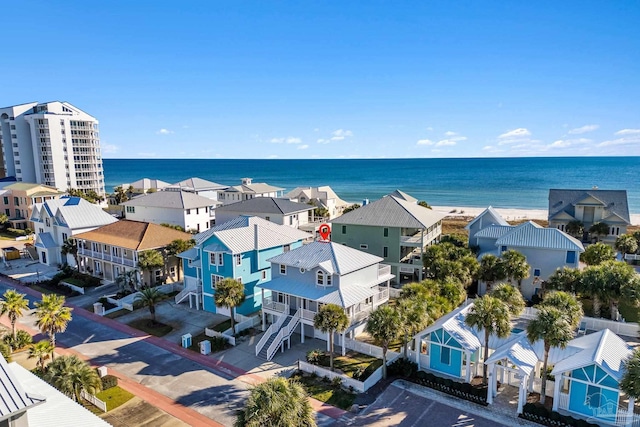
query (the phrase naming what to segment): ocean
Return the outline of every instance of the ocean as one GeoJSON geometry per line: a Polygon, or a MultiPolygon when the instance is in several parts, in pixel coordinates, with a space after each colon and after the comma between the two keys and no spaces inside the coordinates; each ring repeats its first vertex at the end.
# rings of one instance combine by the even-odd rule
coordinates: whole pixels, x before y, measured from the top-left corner
{"type": "Polygon", "coordinates": [[[173,183],[192,177],[198,177],[226,185],[238,185],[242,177],[252,177],[254,182],[263,182],[285,188],[285,192],[299,186],[311,186],[330,185],[342,199],[351,202],[361,202],[365,199],[375,200],[397,188],[433,205],[476,207],[493,206],[503,208],[548,209],[548,189],[553,188],[574,188],[627,189],[630,213],[640,214],[640,157],[563,157],[559,158],[470,158],[448,159],[329,159],[279,160],[187,159],[104,159],[105,183],[109,193],[114,187],[146,177],[173,183]]]}

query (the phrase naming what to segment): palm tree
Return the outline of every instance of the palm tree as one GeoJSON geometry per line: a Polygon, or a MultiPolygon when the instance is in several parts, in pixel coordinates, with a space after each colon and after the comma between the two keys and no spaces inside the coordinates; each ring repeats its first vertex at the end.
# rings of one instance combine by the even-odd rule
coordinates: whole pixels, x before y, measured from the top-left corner
{"type": "Polygon", "coordinates": [[[143,307],[148,307],[151,317],[151,323],[154,324],[156,323],[156,306],[163,298],[163,294],[156,288],[144,287],[136,296],[134,301],[140,301],[143,307]]]}
{"type": "Polygon", "coordinates": [[[566,317],[569,323],[573,329],[577,328],[584,314],[581,303],[577,300],[575,296],[567,292],[561,291],[553,291],[545,295],[541,305],[546,306],[554,307],[561,311],[566,317]]]}
{"type": "Polygon", "coordinates": [[[95,369],[91,368],[86,362],[82,361],[75,355],[69,356],[62,356],[51,362],[48,366],[44,376],[44,380],[63,393],[75,401],[80,401],[81,397],[80,393],[83,389],[88,393],[93,395],[101,390],[102,386],[100,378],[95,369]]]}
{"type": "Polygon", "coordinates": [[[349,320],[343,308],[335,304],[328,304],[321,307],[314,317],[314,327],[325,333],[329,333],[330,361],[330,367],[333,372],[334,366],[333,362],[334,356],[334,332],[343,333],[349,325],[349,320]]]}
{"type": "Polygon", "coordinates": [[[400,321],[400,317],[397,311],[388,306],[380,306],[370,314],[364,331],[370,334],[374,341],[382,347],[383,359],[383,378],[386,378],[387,370],[386,363],[386,355],[390,344],[399,337],[400,321]]]}
{"type": "Polygon", "coordinates": [[[114,195],[113,195],[115,201],[118,205],[129,200],[129,198],[122,186],[117,186],[119,187],[115,187],[114,195]]]}
{"type": "MultiPolygon", "coordinates": [[[[473,305],[470,309],[465,319],[465,323],[471,327],[474,327],[480,330],[484,330],[485,335],[484,340],[484,359],[488,359],[489,343],[489,337],[493,334],[501,338],[505,338],[510,335],[511,327],[509,309],[505,303],[497,298],[487,294],[480,298],[476,299],[473,305]]],[[[483,382],[487,384],[487,365],[483,363],[483,382]]]]}
{"type": "MultiPolygon", "coordinates": [[[[140,268],[144,274],[145,271],[150,273],[152,270],[160,268],[165,265],[163,256],[159,251],[155,250],[148,250],[141,253],[138,259],[138,268],[140,268]]],[[[150,284],[153,284],[154,280],[153,275],[150,274],[150,284]]]]}
{"type": "MultiPolygon", "coordinates": [[[[195,246],[196,243],[194,239],[187,240],[181,239],[174,240],[166,247],[168,255],[172,256],[176,256],[181,253],[195,246]]],[[[183,260],[179,259],[178,266],[178,275],[177,280],[180,281],[181,272],[182,266],[182,261],[183,260]]]]}
{"type": "Polygon", "coordinates": [[[635,271],[633,267],[624,262],[616,261],[607,261],[598,266],[603,272],[606,294],[606,298],[610,305],[611,319],[617,321],[618,308],[619,302],[621,298],[625,298],[637,304],[640,297],[640,277],[635,271]]]}
{"type": "Polygon", "coordinates": [[[44,366],[45,360],[47,360],[53,352],[54,348],[50,341],[46,340],[42,340],[32,344],[29,347],[29,352],[28,359],[37,358],[37,368],[42,372],[44,372],[44,366]]]}
{"type": "Polygon", "coordinates": [[[582,240],[584,232],[584,225],[581,221],[577,220],[571,220],[573,221],[569,221],[565,228],[566,233],[567,233],[572,236],[581,240],[582,240]]]}
{"type": "Polygon", "coordinates": [[[581,260],[590,265],[597,265],[607,261],[615,259],[615,253],[613,249],[606,244],[600,242],[593,244],[589,245],[581,255],[581,260]]]}
{"type": "Polygon", "coordinates": [[[426,327],[429,323],[433,321],[433,317],[430,316],[426,299],[399,299],[398,303],[396,307],[400,318],[400,326],[404,357],[407,358],[408,351],[408,343],[412,337],[426,327]]]}
{"type": "Polygon", "coordinates": [[[491,296],[496,298],[505,303],[509,310],[510,316],[518,316],[524,309],[526,304],[520,291],[511,285],[503,283],[497,285],[490,293],[491,296]]]}
{"type": "Polygon", "coordinates": [[[609,225],[603,222],[599,222],[594,224],[589,228],[589,233],[592,234],[596,235],[596,238],[600,238],[602,236],[606,236],[609,232],[609,225]]]}
{"type": "Polygon", "coordinates": [[[76,266],[76,268],[79,268],[78,252],[78,248],[75,239],[69,238],[62,244],[61,249],[61,253],[63,257],[65,266],[67,263],[67,255],[70,254],[73,256],[76,266]]]}
{"type": "Polygon", "coordinates": [[[504,272],[510,283],[513,280],[518,283],[518,289],[522,290],[522,280],[528,278],[530,274],[530,267],[526,260],[526,257],[520,252],[511,249],[504,252],[501,255],[504,272]]]}
{"type": "Polygon", "coordinates": [[[638,244],[635,238],[631,235],[627,234],[623,234],[616,239],[615,246],[621,254],[623,260],[625,259],[625,255],[635,253],[638,249],[638,244]]]}
{"type": "Polygon", "coordinates": [[[489,292],[492,284],[496,281],[505,279],[506,276],[501,259],[495,256],[496,255],[486,254],[480,261],[480,266],[478,272],[478,279],[486,283],[486,291],[489,292]]]}
{"type": "Polygon", "coordinates": [[[237,280],[230,278],[225,278],[216,284],[214,299],[216,306],[219,306],[229,308],[230,311],[231,327],[233,335],[235,336],[235,326],[234,309],[245,301],[245,290],[244,285],[237,280]]]}
{"type": "Polygon", "coordinates": [[[133,292],[137,289],[138,281],[138,270],[129,270],[123,272],[115,278],[115,282],[119,287],[121,291],[129,290],[129,291],[133,292]]]}
{"type": "Polygon", "coordinates": [[[582,289],[582,275],[580,270],[565,267],[561,269],[558,269],[546,280],[544,285],[545,289],[566,291],[574,294],[578,292],[582,289]]]}
{"type": "Polygon", "coordinates": [[[13,289],[9,289],[4,293],[0,302],[0,316],[7,314],[11,324],[13,340],[15,341],[16,337],[16,330],[15,326],[18,318],[23,316],[23,311],[29,308],[29,304],[25,294],[22,294],[13,289]]]}
{"type": "Polygon", "coordinates": [[[542,382],[540,396],[540,402],[544,404],[546,395],[547,369],[549,351],[553,347],[565,348],[571,339],[573,339],[573,328],[565,314],[556,307],[541,305],[535,318],[527,325],[527,338],[532,344],[539,340],[543,340],[544,346],[544,355],[542,371],[542,382]]]}
{"type": "MultiPolygon", "coordinates": [[[[56,294],[42,295],[42,301],[35,303],[36,308],[34,313],[37,318],[36,324],[42,333],[46,333],[49,337],[52,345],[55,350],[55,345],[56,333],[60,333],[65,331],[68,324],[72,319],[72,308],[64,306],[65,301],[64,297],[56,294]]],[[[54,357],[54,352],[52,352],[52,360],[54,357]]]]}
{"type": "Polygon", "coordinates": [[[271,426],[276,427],[280,426],[285,427],[316,427],[315,415],[309,401],[307,392],[299,382],[280,377],[272,377],[264,382],[252,388],[244,408],[238,414],[234,427],[260,427],[271,426]]]}
{"type": "MultiPolygon", "coordinates": [[[[635,400],[640,398],[640,348],[636,348],[630,357],[624,362],[623,371],[623,376],[619,384],[620,389],[630,397],[628,398],[635,400]]],[[[633,406],[632,402],[629,406],[633,406]]]]}

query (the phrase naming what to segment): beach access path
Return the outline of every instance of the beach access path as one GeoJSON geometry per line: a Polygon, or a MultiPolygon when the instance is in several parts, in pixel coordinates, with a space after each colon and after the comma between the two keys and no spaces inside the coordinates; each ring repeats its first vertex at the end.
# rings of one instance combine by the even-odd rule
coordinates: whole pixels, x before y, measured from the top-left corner
{"type": "MultiPolygon", "coordinates": [[[[107,366],[110,372],[121,379],[120,386],[192,426],[233,426],[236,411],[243,407],[251,385],[265,380],[261,376],[245,372],[231,365],[180,347],[163,339],[151,336],[116,321],[98,316],[79,307],[73,307],[73,318],[65,332],[56,335],[57,354],[74,353],[95,366],[107,366]]],[[[311,399],[312,405],[317,412],[319,424],[325,426],[333,424],[334,420],[344,415],[344,411],[311,399]]],[[[0,276],[0,294],[11,287],[26,294],[31,306],[42,297],[39,293],[4,276],[0,276]]],[[[18,320],[18,327],[36,335],[38,331],[35,325],[35,317],[28,314],[18,320]]],[[[1,323],[8,323],[7,317],[1,317],[1,323]]]]}

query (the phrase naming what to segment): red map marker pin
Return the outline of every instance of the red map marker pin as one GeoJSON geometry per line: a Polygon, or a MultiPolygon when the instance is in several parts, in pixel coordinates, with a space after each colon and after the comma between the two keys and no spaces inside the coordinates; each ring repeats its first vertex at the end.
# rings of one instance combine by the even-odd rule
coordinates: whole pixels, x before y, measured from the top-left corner
{"type": "Polygon", "coordinates": [[[331,230],[329,225],[327,224],[321,224],[319,227],[319,233],[322,239],[322,240],[327,241],[329,240],[329,238],[331,230]]]}

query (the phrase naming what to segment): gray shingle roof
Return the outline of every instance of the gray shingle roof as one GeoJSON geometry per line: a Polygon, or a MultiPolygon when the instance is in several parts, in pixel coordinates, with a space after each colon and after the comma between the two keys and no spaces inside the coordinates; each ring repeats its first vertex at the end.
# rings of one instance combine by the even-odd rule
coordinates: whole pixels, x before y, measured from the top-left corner
{"type": "Polygon", "coordinates": [[[43,208],[50,217],[59,217],[59,222],[73,230],[93,227],[97,227],[113,223],[117,221],[113,216],[107,213],[98,206],[78,197],[65,197],[58,199],[48,200],[43,203],[34,204],[34,208],[32,214],[32,220],[38,222],[40,213],[43,208]]]}
{"type": "Polygon", "coordinates": [[[575,218],[575,205],[586,198],[592,197],[602,202],[605,207],[605,212],[603,218],[616,214],[629,224],[630,220],[626,190],[606,190],[592,189],[588,190],[562,189],[549,189],[549,211],[548,218],[551,219],[563,211],[575,218]]]}
{"type": "Polygon", "coordinates": [[[386,227],[418,228],[416,229],[428,228],[436,224],[447,215],[392,196],[386,196],[380,199],[338,217],[330,222],[337,224],[377,226],[386,227]]]}
{"type": "Polygon", "coordinates": [[[251,215],[252,214],[291,214],[313,210],[314,206],[303,203],[293,202],[287,199],[282,198],[264,197],[259,197],[242,201],[216,208],[216,212],[228,212],[251,215]]]}
{"type": "Polygon", "coordinates": [[[496,246],[524,247],[549,249],[558,250],[566,250],[584,252],[584,248],[581,242],[565,233],[555,228],[544,228],[533,222],[529,221],[515,227],[509,232],[497,239],[496,246]]]}
{"type": "Polygon", "coordinates": [[[0,419],[4,419],[13,414],[18,414],[28,409],[45,401],[45,397],[25,392],[21,384],[17,379],[13,371],[4,358],[0,354],[0,419]]]}
{"type": "Polygon", "coordinates": [[[289,244],[312,237],[310,234],[291,227],[276,224],[258,217],[241,216],[198,234],[194,238],[199,246],[214,234],[233,254],[242,253],[257,249],[259,250],[289,244]],[[255,243],[256,239],[256,227],[258,232],[257,241],[257,248],[255,243]]]}
{"type": "Polygon", "coordinates": [[[173,209],[191,209],[208,207],[218,203],[208,198],[186,191],[160,191],[158,192],[145,194],[134,198],[121,204],[123,206],[155,207],[173,209]]]}
{"type": "Polygon", "coordinates": [[[314,268],[319,267],[332,274],[343,275],[382,262],[383,258],[366,253],[343,245],[330,242],[313,242],[311,243],[268,259],[267,261],[292,267],[310,270],[314,268]]]}

